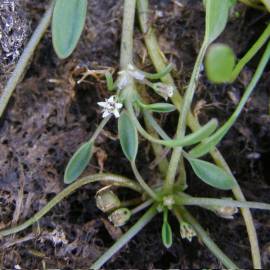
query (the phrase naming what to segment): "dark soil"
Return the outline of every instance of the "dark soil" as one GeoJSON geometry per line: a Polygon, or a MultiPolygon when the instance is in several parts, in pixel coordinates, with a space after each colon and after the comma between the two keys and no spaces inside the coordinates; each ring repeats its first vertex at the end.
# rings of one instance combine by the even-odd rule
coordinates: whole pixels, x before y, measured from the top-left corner
{"type": "MultiPolygon", "coordinates": [[[[89,0],[89,14],[84,33],[76,50],[70,58],[64,61],[59,61],[53,51],[49,30],[36,52],[34,58],[24,79],[19,85],[0,124],[0,229],[20,223],[30,217],[49,201],[52,197],[64,188],[63,175],[65,167],[69,159],[80,144],[90,137],[100,120],[100,114],[96,102],[108,96],[103,79],[89,78],[79,85],[75,84],[84,68],[97,69],[108,67],[118,68],[122,7],[122,1],[110,0],[103,1],[89,0]]],[[[12,270],[17,263],[24,269],[45,269],[44,267],[62,269],[86,269],[132,224],[133,220],[124,228],[116,230],[107,222],[106,218],[95,206],[94,196],[99,185],[90,185],[80,189],[62,202],[36,224],[22,232],[1,241],[0,258],[0,268],[12,270]]],[[[269,202],[270,171],[268,167],[270,162],[269,68],[268,68],[238,121],[220,145],[220,149],[231,167],[240,184],[248,200],[269,202]]],[[[164,248],[160,240],[161,218],[158,216],[118,254],[106,265],[107,269],[119,268],[138,269],[167,268],[221,268],[220,262],[196,238],[190,243],[180,237],[179,228],[175,219],[171,217],[174,233],[174,244],[168,251],[164,248]]],[[[151,1],[152,21],[156,28],[159,40],[166,55],[176,66],[179,72],[174,74],[177,84],[181,88],[187,84],[203,36],[204,22],[204,12],[200,1],[191,0],[159,1],[151,1]]],[[[197,92],[194,110],[203,122],[212,117],[217,117],[221,123],[233,112],[234,108],[257,65],[259,59],[255,59],[245,69],[235,84],[215,86],[208,83],[203,73],[197,92]]],[[[234,220],[224,220],[207,211],[191,209],[194,214],[221,248],[242,268],[252,268],[249,244],[243,220],[239,213],[234,220]]],[[[239,58],[249,48],[264,28],[269,16],[245,7],[239,3],[237,10],[240,16],[232,14],[230,22],[220,40],[232,46],[239,58]]],[[[99,138],[97,144],[98,149],[85,174],[101,171],[117,173],[133,178],[130,168],[120,149],[115,121],[111,121],[99,138]]],[[[270,252],[269,213],[261,211],[253,211],[262,253],[264,268],[270,268],[270,252]]],[[[22,9],[34,29],[43,13],[48,1],[38,2],[33,0],[22,1],[22,9]]],[[[157,170],[148,170],[153,158],[147,144],[143,142],[144,147],[140,147],[138,165],[142,174],[150,180],[158,176],[157,170]]],[[[231,196],[231,194],[215,191],[199,181],[189,172],[189,193],[200,196],[231,196]]],[[[136,34],[136,64],[152,71],[149,59],[142,63],[144,50],[142,36],[138,30],[136,34]]],[[[166,120],[166,126],[172,134],[177,120],[174,115],[166,120]]],[[[10,73],[1,74],[1,86],[3,87],[10,73]]]]}

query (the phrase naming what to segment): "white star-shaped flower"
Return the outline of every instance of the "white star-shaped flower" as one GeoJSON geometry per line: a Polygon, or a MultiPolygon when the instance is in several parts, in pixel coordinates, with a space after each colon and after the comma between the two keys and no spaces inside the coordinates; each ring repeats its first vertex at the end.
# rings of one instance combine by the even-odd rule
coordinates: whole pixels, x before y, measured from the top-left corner
{"type": "Polygon", "coordinates": [[[117,119],[120,115],[120,110],[123,106],[123,104],[122,103],[118,103],[116,99],[116,96],[111,96],[109,99],[105,99],[105,102],[100,102],[96,103],[101,107],[102,107],[102,117],[105,118],[110,115],[113,114],[117,119]]]}

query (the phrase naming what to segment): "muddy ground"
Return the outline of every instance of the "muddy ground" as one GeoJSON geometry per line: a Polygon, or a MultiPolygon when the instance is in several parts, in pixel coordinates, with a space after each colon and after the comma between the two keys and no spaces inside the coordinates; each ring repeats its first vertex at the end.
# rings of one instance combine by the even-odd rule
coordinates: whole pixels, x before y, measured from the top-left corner
{"type": "MultiPolygon", "coordinates": [[[[90,137],[100,119],[100,111],[96,103],[108,96],[104,81],[89,78],[79,85],[75,85],[80,76],[80,67],[87,67],[93,69],[108,67],[118,68],[121,22],[122,1],[112,0],[89,0],[89,14],[84,32],[78,47],[71,57],[64,61],[58,60],[52,48],[50,31],[49,30],[39,46],[24,79],[19,85],[0,123],[0,228],[17,224],[30,217],[50,200],[56,194],[64,188],[63,177],[65,167],[70,157],[80,144],[90,137]]],[[[0,269],[13,269],[17,264],[24,269],[41,269],[50,268],[73,269],[85,269],[107,249],[122,233],[128,229],[133,220],[123,228],[116,230],[107,222],[106,218],[95,206],[94,197],[98,184],[85,186],[62,202],[36,224],[22,232],[1,241],[0,256],[0,269]]],[[[269,66],[237,123],[223,141],[219,147],[230,165],[248,200],[270,202],[269,194],[270,176],[269,161],[270,163],[269,66]]],[[[159,1],[151,1],[151,21],[155,25],[160,42],[166,55],[176,66],[175,78],[180,89],[187,84],[203,36],[204,14],[200,0],[159,1]]],[[[195,238],[191,243],[181,239],[176,219],[170,217],[174,232],[174,244],[168,251],[164,248],[160,239],[161,217],[158,216],[116,256],[106,265],[106,269],[121,268],[137,268],[141,269],[164,268],[221,268],[220,262],[195,238]]],[[[203,122],[215,116],[222,122],[232,113],[235,106],[254,71],[259,59],[255,58],[244,70],[235,84],[231,85],[212,86],[202,74],[193,108],[203,122]]],[[[251,268],[249,245],[243,220],[238,213],[234,220],[224,220],[207,211],[190,209],[222,249],[242,268],[251,268]]],[[[239,4],[236,9],[238,16],[233,12],[229,25],[219,40],[231,45],[239,58],[249,48],[264,28],[269,16],[265,13],[257,12],[239,4]]],[[[98,150],[85,174],[101,171],[117,173],[133,178],[132,173],[121,151],[116,135],[116,121],[111,121],[97,141],[98,150]]],[[[269,212],[253,211],[260,244],[264,267],[270,267],[270,253],[269,212]]],[[[22,8],[29,23],[30,29],[34,29],[49,1],[38,3],[33,0],[22,1],[22,8]]],[[[153,158],[147,142],[142,142],[139,154],[138,165],[142,174],[149,179],[157,177],[157,169],[148,170],[153,158]]],[[[189,193],[200,196],[230,196],[230,194],[214,190],[196,179],[189,170],[189,193]]],[[[148,58],[142,65],[144,48],[141,34],[137,27],[135,63],[139,66],[144,66],[146,70],[153,71],[148,58]]],[[[164,119],[168,130],[172,133],[176,125],[176,114],[164,119]]],[[[3,87],[12,70],[12,65],[2,71],[0,83],[3,87]]]]}

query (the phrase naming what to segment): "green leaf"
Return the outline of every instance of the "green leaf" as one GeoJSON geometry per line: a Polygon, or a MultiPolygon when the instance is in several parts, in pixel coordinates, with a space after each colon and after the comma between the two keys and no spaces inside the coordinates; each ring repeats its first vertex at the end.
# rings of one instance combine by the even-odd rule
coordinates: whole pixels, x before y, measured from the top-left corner
{"type": "Polygon", "coordinates": [[[230,8],[232,3],[231,0],[205,0],[206,16],[206,28],[205,39],[207,43],[208,44],[212,43],[223,31],[227,23],[230,8]]]}
{"type": "Polygon", "coordinates": [[[118,122],[118,131],[120,139],[120,143],[123,151],[126,157],[129,161],[135,161],[138,149],[138,136],[137,131],[134,124],[133,124],[131,119],[126,111],[123,111],[120,116],[118,122]]]}
{"type": "Polygon", "coordinates": [[[67,58],[72,53],[76,46],[79,40],[81,34],[83,30],[85,22],[87,10],[87,0],[57,0],[54,9],[52,21],[52,36],[54,49],[58,57],[61,59],[67,58]]]}
{"type": "Polygon", "coordinates": [[[174,105],[169,103],[159,103],[149,104],[145,104],[139,101],[138,102],[139,106],[146,110],[154,112],[163,113],[168,113],[174,111],[176,109],[174,105]]]}
{"type": "Polygon", "coordinates": [[[204,141],[199,144],[192,149],[189,153],[192,157],[200,157],[204,155],[210,151],[214,149],[214,148],[221,140],[225,136],[229,130],[231,128],[238,118],[249,98],[252,93],[256,87],[257,84],[263,73],[266,66],[269,61],[270,55],[270,42],[269,42],[263,55],[261,59],[254,75],[248,86],[245,91],[236,109],[227,121],[223,125],[222,127],[217,130],[217,131],[204,141]]]}
{"type": "Polygon", "coordinates": [[[234,184],[234,180],[232,176],[227,173],[227,172],[215,165],[211,163],[201,160],[188,157],[187,158],[192,167],[194,172],[198,178],[199,178],[207,184],[213,187],[224,190],[229,190],[233,188],[234,184]]]}
{"type": "Polygon", "coordinates": [[[192,149],[189,153],[192,157],[197,158],[202,156],[206,154],[215,148],[215,147],[222,139],[228,131],[232,124],[230,120],[229,119],[220,129],[204,141],[199,144],[192,149]]]}
{"type": "Polygon", "coordinates": [[[162,232],[162,240],[163,244],[167,249],[171,247],[172,243],[172,232],[170,224],[166,221],[164,223],[163,221],[162,232]]]}
{"type": "Polygon", "coordinates": [[[80,147],[74,154],[70,160],[66,168],[64,178],[64,183],[69,184],[73,182],[82,174],[84,170],[87,166],[92,156],[92,152],[93,144],[94,143],[88,142],[80,146],[80,147]]]}
{"type": "Polygon", "coordinates": [[[235,57],[233,50],[228,46],[224,44],[215,44],[210,47],[206,56],[205,66],[208,79],[214,83],[223,83],[230,82],[232,77],[232,75],[236,60],[235,57]]]}

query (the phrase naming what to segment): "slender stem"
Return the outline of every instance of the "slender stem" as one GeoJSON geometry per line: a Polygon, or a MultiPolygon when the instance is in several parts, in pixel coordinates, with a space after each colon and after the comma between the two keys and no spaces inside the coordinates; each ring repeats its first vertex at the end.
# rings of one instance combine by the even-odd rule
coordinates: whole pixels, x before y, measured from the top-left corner
{"type": "Polygon", "coordinates": [[[124,201],[121,201],[121,204],[119,208],[127,208],[131,206],[135,206],[143,202],[143,201],[141,197],[137,198],[136,198],[124,201]]]}
{"type": "MultiPolygon", "coordinates": [[[[154,154],[156,157],[157,160],[159,158],[157,165],[158,164],[159,171],[160,171],[163,177],[165,177],[167,170],[168,166],[168,162],[166,157],[161,158],[164,152],[164,148],[160,145],[155,143],[151,143],[153,150],[154,154]]],[[[150,135],[156,138],[158,137],[158,135],[156,131],[153,128],[145,117],[145,113],[144,116],[144,120],[147,131],[150,135]]],[[[150,112],[149,114],[151,114],[150,112]]]]}
{"type": "Polygon", "coordinates": [[[150,197],[155,200],[158,200],[158,198],[156,194],[146,183],[140,174],[138,170],[134,161],[133,161],[130,163],[134,174],[136,178],[145,192],[147,192],[150,197]]]}
{"type": "Polygon", "coordinates": [[[94,142],[95,140],[103,129],[108,122],[111,118],[111,115],[108,116],[102,120],[98,127],[96,129],[94,133],[90,139],[89,142],[94,142]]]}
{"type": "Polygon", "coordinates": [[[246,54],[245,54],[243,58],[239,60],[239,61],[235,67],[232,74],[232,78],[231,80],[232,82],[235,81],[238,76],[243,68],[257,53],[263,46],[267,41],[270,35],[270,24],[268,24],[268,25],[264,31],[261,35],[256,41],[246,54]]]}
{"type": "Polygon", "coordinates": [[[122,248],[139,232],[143,229],[145,225],[149,223],[156,214],[157,214],[156,205],[154,205],[124,234],[121,238],[117,240],[118,241],[106,251],[94,264],[90,266],[90,269],[95,270],[99,269],[115,254],[122,248]]]}
{"type": "Polygon", "coordinates": [[[113,185],[115,185],[130,188],[138,192],[142,192],[141,187],[135,182],[124,177],[112,174],[94,174],[96,175],[91,175],[80,179],[70,185],[58,194],[42,208],[42,209],[29,219],[20,225],[12,228],[0,231],[0,238],[4,236],[10,235],[16,233],[25,229],[35,223],[53,208],[57,204],[76,190],[81,187],[87,184],[99,181],[111,183],[113,185]]]}
{"type": "Polygon", "coordinates": [[[217,131],[204,141],[200,144],[192,149],[189,153],[194,157],[199,157],[204,155],[208,153],[211,148],[213,149],[222,139],[233,125],[238,118],[242,111],[249,98],[256,86],[263,73],[266,66],[269,60],[270,56],[270,42],[269,42],[264,53],[252,78],[239,103],[237,107],[233,113],[227,121],[217,131]]]}
{"type": "Polygon", "coordinates": [[[141,71],[145,76],[147,79],[154,80],[158,80],[168,74],[173,68],[172,64],[168,64],[170,65],[167,65],[164,69],[159,72],[153,74],[151,73],[141,71]]]}
{"type": "Polygon", "coordinates": [[[133,59],[133,40],[134,22],[135,14],[136,0],[125,0],[124,5],[123,15],[122,30],[121,53],[120,51],[120,67],[122,70],[127,69],[128,65],[132,63],[133,59]]]}
{"type": "Polygon", "coordinates": [[[163,140],[171,140],[171,139],[167,134],[156,121],[153,116],[149,111],[145,110],[143,110],[144,119],[147,121],[156,132],[163,140]]]}
{"type": "Polygon", "coordinates": [[[231,260],[227,255],[223,253],[223,252],[209,236],[208,234],[197,221],[185,208],[181,207],[181,208],[176,209],[175,208],[174,213],[181,222],[181,218],[182,218],[192,225],[197,234],[203,242],[208,248],[217,258],[223,265],[229,269],[239,269],[231,260]]]}
{"type": "Polygon", "coordinates": [[[270,210],[270,204],[264,203],[242,201],[238,201],[227,199],[218,199],[206,198],[190,197],[182,196],[180,197],[176,196],[174,197],[176,204],[182,205],[199,206],[213,206],[232,207],[251,208],[265,210],[270,210]]]}
{"type": "Polygon", "coordinates": [[[146,201],[135,208],[131,210],[131,214],[134,215],[138,213],[148,207],[154,202],[152,201],[154,200],[150,199],[146,201]]]}
{"type": "MultiPolygon", "coordinates": [[[[144,35],[144,40],[150,57],[156,70],[160,71],[165,68],[167,62],[165,57],[160,48],[155,34],[153,29],[149,26],[148,17],[148,0],[137,0],[137,6],[139,17],[140,26],[142,31],[144,35]]],[[[256,269],[262,269],[261,260],[259,247],[256,230],[250,210],[243,207],[241,210],[246,226],[251,247],[251,252],[252,256],[253,266],[256,269]]],[[[241,201],[245,201],[245,198],[239,185],[233,175],[227,163],[219,151],[216,148],[209,152],[217,164],[224,169],[233,176],[236,184],[232,191],[236,199],[241,201]]],[[[189,126],[193,131],[199,129],[200,125],[198,119],[189,111],[187,122],[189,126]]],[[[176,90],[174,95],[171,99],[173,103],[180,112],[181,110],[182,97],[176,90]]],[[[167,83],[175,86],[174,81],[171,75],[168,74],[160,79],[165,83],[167,83]]]]}
{"type": "Polygon", "coordinates": [[[36,29],[31,37],[20,58],[10,78],[7,83],[7,84],[2,93],[0,100],[0,118],[1,118],[12,94],[18,84],[25,74],[29,63],[31,60],[36,48],[38,45],[41,39],[45,33],[50,23],[53,12],[53,9],[55,1],[52,1],[36,29]]]}
{"type": "Polygon", "coordinates": [[[157,139],[149,134],[141,125],[136,116],[131,102],[128,98],[125,103],[127,109],[129,113],[129,115],[134,125],[140,134],[144,137],[151,142],[152,142],[163,145],[169,147],[181,147],[191,145],[201,141],[206,138],[215,131],[217,126],[217,122],[215,119],[211,120],[206,124],[199,129],[194,132],[193,133],[183,137],[182,139],[177,139],[163,140],[157,139]]]}
{"type": "MultiPolygon", "coordinates": [[[[253,264],[254,269],[261,269],[262,267],[261,262],[261,258],[257,234],[253,219],[250,209],[244,208],[240,209],[246,225],[248,236],[251,248],[251,252],[253,264]]],[[[232,190],[234,196],[237,200],[245,202],[246,200],[244,195],[237,181],[227,163],[219,151],[216,148],[210,152],[211,155],[217,165],[224,169],[227,173],[231,175],[234,180],[235,184],[232,190]]]]}
{"type": "MultiPolygon", "coordinates": [[[[190,82],[186,91],[183,102],[181,112],[178,123],[176,134],[176,139],[180,139],[184,138],[186,130],[186,126],[187,118],[195,92],[200,72],[200,68],[201,66],[207,49],[208,43],[204,42],[203,43],[195,63],[190,82]]],[[[179,164],[181,157],[182,152],[182,148],[174,148],[171,158],[164,186],[164,190],[170,192],[174,183],[179,164]]]]}
{"type": "Polygon", "coordinates": [[[176,183],[178,187],[182,190],[185,190],[187,187],[187,178],[185,166],[185,163],[183,155],[182,155],[180,160],[179,169],[179,176],[176,183]]]}

